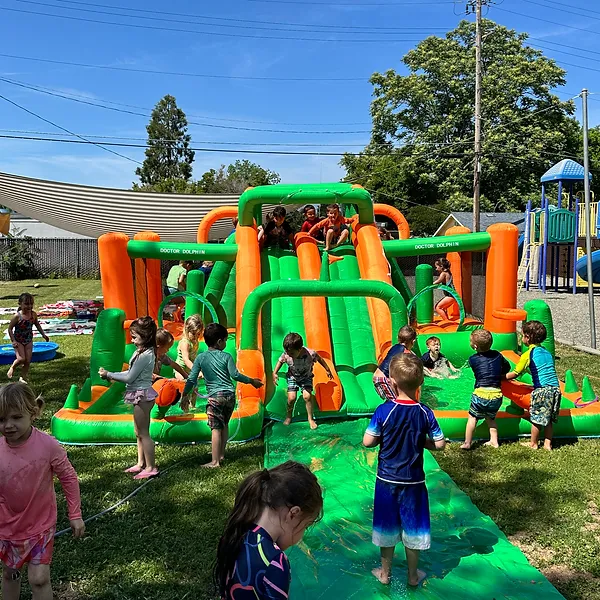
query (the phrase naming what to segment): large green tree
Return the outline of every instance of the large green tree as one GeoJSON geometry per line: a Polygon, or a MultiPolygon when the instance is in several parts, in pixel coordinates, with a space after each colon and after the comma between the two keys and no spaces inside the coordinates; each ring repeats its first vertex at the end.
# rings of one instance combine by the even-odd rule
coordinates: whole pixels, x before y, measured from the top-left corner
{"type": "MultiPolygon", "coordinates": [[[[345,155],[340,163],[347,169],[347,180],[360,182],[374,192],[378,201],[396,204],[403,210],[415,203],[435,206],[445,210],[469,210],[472,205],[475,72],[474,23],[463,21],[444,37],[427,37],[401,59],[409,74],[402,75],[393,70],[373,74],[372,129],[371,141],[359,156],[345,155]]],[[[551,90],[565,84],[565,72],[553,61],[526,44],[527,36],[488,20],[483,21],[482,121],[483,125],[482,208],[500,210],[521,209],[528,198],[539,196],[539,177],[552,164],[567,156],[574,156],[579,148],[580,129],[573,116],[574,106],[571,101],[561,101],[551,90]]]]}
{"type": "Polygon", "coordinates": [[[261,185],[270,185],[279,183],[281,179],[278,173],[266,169],[248,160],[238,160],[226,166],[222,165],[217,169],[211,169],[203,174],[201,178],[197,183],[197,193],[213,194],[218,193],[241,194],[248,187],[253,187],[261,185]]]}
{"type": "Polygon", "coordinates": [[[191,136],[187,133],[188,123],[185,113],[177,105],[175,97],[166,94],[157,104],[152,112],[151,118],[147,127],[148,139],[148,147],[145,153],[146,157],[141,167],[136,168],[136,174],[140,179],[141,186],[134,185],[134,189],[148,189],[148,186],[156,186],[155,191],[180,191],[176,188],[185,188],[185,183],[191,178],[194,155],[194,151],[190,149],[191,136]]]}

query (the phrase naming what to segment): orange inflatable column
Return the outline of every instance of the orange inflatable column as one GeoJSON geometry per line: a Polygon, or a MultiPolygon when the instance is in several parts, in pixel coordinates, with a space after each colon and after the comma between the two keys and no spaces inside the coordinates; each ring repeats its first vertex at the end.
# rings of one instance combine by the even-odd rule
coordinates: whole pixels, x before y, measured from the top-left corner
{"type": "Polygon", "coordinates": [[[396,208],[388,204],[376,203],[373,206],[375,215],[385,216],[394,222],[398,229],[399,235],[399,239],[410,239],[410,227],[404,215],[396,208]]]}
{"type": "MultiPolygon", "coordinates": [[[[160,259],[135,259],[135,288],[136,294],[137,316],[144,316],[148,315],[157,321],[158,317],[158,310],[162,301],[163,292],[162,288],[161,265],[160,259]]],[[[156,242],[160,242],[160,236],[154,232],[150,231],[144,231],[138,233],[134,236],[134,240],[138,240],[156,242]]]]}
{"type": "Polygon", "coordinates": [[[238,252],[236,262],[236,329],[238,344],[240,339],[241,331],[241,316],[243,307],[248,296],[253,290],[261,284],[261,272],[260,253],[257,236],[257,231],[252,227],[238,225],[236,232],[236,239],[238,246],[238,252]]]}
{"type": "Polygon", "coordinates": [[[226,206],[224,207],[220,207],[212,210],[207,213],[200,223],[197,233],[197,243],[208,243],[210,229],[214,223],[215,223],[219,220],[228,218],[232,219],[238,216],[238,206],[226,206]]]}
{"type": "Polygon", "coordinates": [[[495,224],[486,229],[491,238],[491,244],[487,254],[485,308],[484,327],[493,333],[516,333],[516,322],[508,320],[499,319],[493,316],[493,310],[498,309],[516,309],[517,301],[518,240],[518,228],[512,224],[495,224]]]}
{"type": "Polygon", "coordinates": [[[105,308],[121,308],[124,312],[128,321],[136,318],[136,311],[131,260],[127,252],[128,235],[121,233],[108,233],[101,236],[98,241],[98,248],[104,303],[105,308]]]}
{"type": "MultiPolygon", "coordinates": [[[[450,261],[454,287],[461,298],[465,307],[465,311],[469,314],[472,310],[472,266],[471,253],[447,252],[447,259],[450,261]]],[[[462,226],[455,226],[448,229],[445,235],[455,235],[472,233],[469,228],[462,226]]],[[[450,310],[452,319],[458,320],[459,316],[459,309],[457,304],[453,303],[450,310]]]]}

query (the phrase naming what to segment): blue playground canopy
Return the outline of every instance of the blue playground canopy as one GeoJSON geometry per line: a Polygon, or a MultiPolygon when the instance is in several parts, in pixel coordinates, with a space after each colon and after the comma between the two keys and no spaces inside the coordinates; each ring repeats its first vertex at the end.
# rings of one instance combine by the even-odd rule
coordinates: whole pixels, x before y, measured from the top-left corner
{"type": "MultiPolygon", "coordinates": [[[[570,159],[563,159],[550,168],[541,178],[541,183],[557,181],[584,181],[584,169],[582,165],[570,159]]],[[[590,172],[589,179],[593,178],[590,172]]]]}

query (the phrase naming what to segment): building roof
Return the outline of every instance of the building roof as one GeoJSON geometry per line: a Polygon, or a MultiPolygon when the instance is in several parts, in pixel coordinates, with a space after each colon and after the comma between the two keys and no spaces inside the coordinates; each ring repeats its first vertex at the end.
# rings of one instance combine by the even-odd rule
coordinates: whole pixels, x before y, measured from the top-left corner
{"type": "Polygon", "coordinates": [[[41,222],[35,219],[13,212],[10,216],[10,231],[14,236],[18,233],[24,236],[28,236],[37,239],[92,239],[88,236],[85,236],[50,225],[41,222]]]}
{"type": "MultiPolygon", "coordinates": [[[[485,231],[490,225],[498,223],[511,223],[517,226],[520,233],[523,233],[525,228],[525,217],[524,213],[516,212],[480,212],[480,230],[485,231]]],[[[444,235],[446,230],[455,225],[461,225],[472,229],[473,212],[454,212],[449,214],[434,234],[434,236],[444,235]]]]}
{"type": "MultiPolygon", "coordinates": [[[[563,159],[550,168],[540,179],[541,183],[559,181],[584,181],[584,167],[578,163],[570,159],[563,159]]],[[[591,172],[589,176],[590,180],[592,177],[591,172]]]]}
{"type": "MultiPolygon", "coordinates": [[[[185,195],[136,192],[128,190],[84,186],[29,178],[0,172],[0,204],[48,225],[80,236],[97,238],[106,232],[123,232],[132,237],[138,232],[148,230],[158,233],[163,241],[196,242],[198,224],[210,210],[223,206],[236,206],[240,195],[219,194],[209,195],[185,195]]],[[[210,240],[227,238],[232,229],[231,219],[219,220],[211,229],[210,240]]],[[[263,205],[263,214],[272,209],[272,205],[263,205]]]]}

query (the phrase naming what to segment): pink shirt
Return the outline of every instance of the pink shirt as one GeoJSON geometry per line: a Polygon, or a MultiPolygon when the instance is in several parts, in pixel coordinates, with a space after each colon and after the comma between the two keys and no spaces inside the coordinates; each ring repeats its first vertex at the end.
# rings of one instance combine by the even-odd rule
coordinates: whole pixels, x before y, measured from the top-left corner
{"type": "Polygon", "coordinates": [[[57,521],[57,508],[53,477],[57,476],[63,488],[67,502],[70,520],[81,518],[80,493],[77,475],[67,456],[66,452],[54,438],[34,427],[28,440],[22,445],[15,447],[9,446],[4,437],[0,437],[0,540],[18,541],[30,538],[40,534],[55,526],[57,521]]]}

